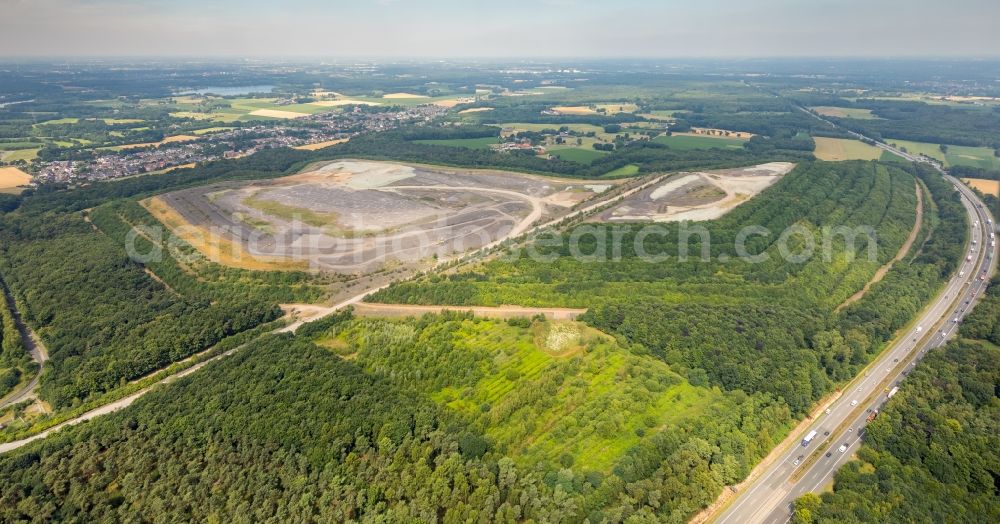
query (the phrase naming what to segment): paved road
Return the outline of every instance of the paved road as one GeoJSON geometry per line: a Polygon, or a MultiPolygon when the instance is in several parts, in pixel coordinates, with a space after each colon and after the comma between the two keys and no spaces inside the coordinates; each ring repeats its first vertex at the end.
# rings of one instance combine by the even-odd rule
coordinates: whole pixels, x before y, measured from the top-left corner
{"type": "MultiPolygon", "coordinates": [[[[791,518],[791,507],[794,500],[805,493],[821,490],[831,481],[835,472],[853,456],[863,435],[869,413],[882,407],[891,388],[895,387],[929,349],[939,347],[956,334],[959,323],[980,298],[996,268],[995,248],[991,248],[991,236],[997,230],[987,209],[974,193],[955,178],[944,175],[960,192],[972,226],[971,261],[963,261],[960,270],[947,283],[944,289],[921,313],[915,326],[891,346],[857,378],[845,387],[842,396],[799,435],[800,440],[815,429],[817,436],[807,445],[793,444],[769,467],[714,521],[718,524],[785,523],[791,518]]],[[[881,143],[880,147],[912,161],[934,164],[881,143]]]]}

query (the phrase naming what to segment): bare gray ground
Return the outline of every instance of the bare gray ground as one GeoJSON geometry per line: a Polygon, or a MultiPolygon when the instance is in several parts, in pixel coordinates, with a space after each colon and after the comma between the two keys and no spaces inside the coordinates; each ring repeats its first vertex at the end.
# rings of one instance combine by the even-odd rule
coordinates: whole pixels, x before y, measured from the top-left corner
{"type": "Polygon", "coordinates": [[[539,220],[558,216],[574,205],[608,188],[574,181],[495,171],[469,171],[364,161],[336,161],[297,175],[274,180],[245,183],[225,183],[176,191],[161,198],[191,223],[237,242],[252,255],[266,255],[309,260],[316,269],[348,274],[368,274],[393,264],[427,262],[483,247],[510,235],[517,235],[539,220]]]}
{"type": "Polygon", "coordinates": [[[721,217],[737,206],[760,193],[794,168],[794,163],[769,163],[756,166],[703,172],[679,173],[668,178],[663,181],[635,194],[590,220],[598,222],[641,222],[646,221],[661,222],[711,220],[721,217]]]}

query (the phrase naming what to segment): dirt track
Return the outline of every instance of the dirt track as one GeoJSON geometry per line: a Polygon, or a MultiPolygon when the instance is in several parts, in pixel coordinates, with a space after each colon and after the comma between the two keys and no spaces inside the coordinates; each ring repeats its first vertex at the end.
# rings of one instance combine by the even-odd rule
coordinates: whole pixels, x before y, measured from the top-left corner
{"type": "Polygon", "coordinates": [[[866,283],[864,287],[846,300],[837,307],[834,311],[838,312],[847,306],[861,299],[869,290],[872,286],[881,281],[896,262],[902,260],[910,250],[918,235],[921,227],[924,209],[923,200],[923,195],[919,183],[916,183],[917,209],[915,222],[910,234],[893,259],[878,269],[870,281],[866,283]]]}
{"type": "Polygon", "coordinates": [[[487,318],[510,318],[532,316],[540,314],[551,320],[573,320],[587,311],[586,309],[563,308],[541,308],[506,305],[497,307],[475,306],[408,305],[371,303],[362,302],[355,305],[355,314],[359,316],[373,316],[396,317],[417,316],[429,313],[440,313],[445,311],[464,312],[471,312],[475,315],[487,318]]]}

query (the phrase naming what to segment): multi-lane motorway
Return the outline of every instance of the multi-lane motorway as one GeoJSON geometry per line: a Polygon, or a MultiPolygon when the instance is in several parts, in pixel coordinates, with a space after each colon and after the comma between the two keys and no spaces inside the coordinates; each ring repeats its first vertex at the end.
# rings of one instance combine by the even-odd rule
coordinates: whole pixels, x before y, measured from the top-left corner
{"type": "MultiPolygon", "coordinates": [[[[790,520],[793,501],[805,493],[821,490],[831,481],[835,472],[852,457],[859,446],[869,417],[885,403],[889,394],[928,350],[942,345],[956,333],[959,324],[981,296],[996,268],[993,241],[996,229],[993,218],[979,198],[959,181],[944,175],[961,193],[963,203],[968,213],[971,233],[965,260],[940,293],[920,314],[917,321],[856,378],[843,389],[842,395],[811,423],[796,440],[714,520],[718,524],[772,523],[782,524],[790,520]],[[817,432],[808,445],[801,441],[812,431],[817,432]]],[[[883,148],[912,161],[924,161],[882,144],[883,148]]]]}

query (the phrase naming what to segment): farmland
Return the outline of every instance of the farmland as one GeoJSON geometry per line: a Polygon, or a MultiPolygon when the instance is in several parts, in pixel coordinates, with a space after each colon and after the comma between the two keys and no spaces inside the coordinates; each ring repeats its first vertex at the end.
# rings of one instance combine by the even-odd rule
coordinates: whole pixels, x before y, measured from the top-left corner
{"type": "Polygon", "coordinates": [[[577,162],[583,164],[588,164],[607,155],[608,153],[591,149],[586,149],[574,147],[553,147],[548,149],[549,153],[563,160],[577,162]]]}
{"type": "Polygon", "coordinates": [[[160,141],[149,143],[137,143],[111,147],[110,149],[119,151],[124,150],[140,148],[161,146],[160,145],[173,143],[186,142],[199,139],[197,136],[187,135],[176,135],[174,136],[167,137],[160,141]]]}
{"type": "Polygon", "coordinates": [[[666,145],[672,149],[685,150],[714,149],[712,148],[733,149],[742,149],[744,141],[739,139],[721,137],[690,134],[675,134],[668,136],[664,135],[656,137],[653,142],[666,145]]]}
{"type": "Polygon", "coordinates": [[[15,167],[0,167],[0,192],[20,192],[19,187],[30,183],[32,179],[28,174],[15,167]]]}
{"type": "Polygon", "coordinates": [[[1000,181],[994,180],[963,178],[962,180],[970,186],[984,194],[997,196],[1000,199],[1000,181]]]}
{"type": "Polygon", "coordinates": [[[950,145],[945,145],[946,151],[942,151],[942,147],[937,144],[892,139],[886,141],[911,153],[925,156],[936,159],[944,163],[946,167],[959,166],[965,166],[993,170],[1000,170],[1000,160],[993,149],[988,147],[977,147],[950,145]]]}
{"type": "Polygon", "coordinates": [[[489,149],[490,147],[499,143],[498,139],[494,137],[484,137],[482,138],[458,139],[426,140],[418,140],[414,142],[429,145],[435,145],[453,147],[458,147],[476,149],[489,149]]]}
{"type": "Polygon", "coordinates": [[[834,161],[859,160],[876,160],[882,157],[882,150],[874,146],[869,145],[857,140],[820,137],[815,137],[816,148],[814,154],[819,160],[834,161]]]}
{"type": "Polygon", "coordinates": [[[822,116],[868,120],[877,118],[870,109],[826,106],[816,106],[808,108],[822,116]]]}

